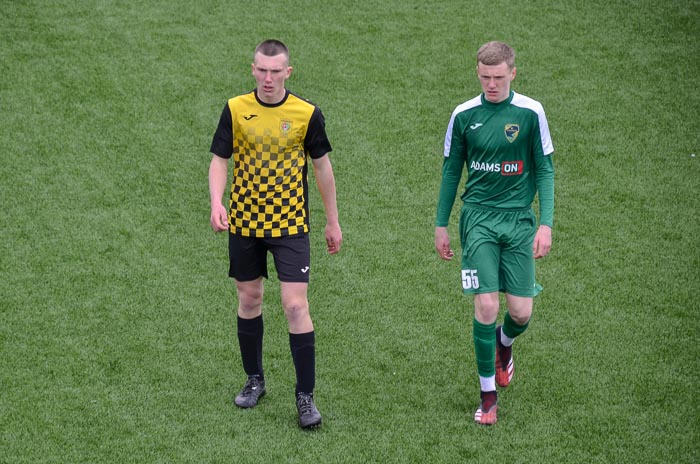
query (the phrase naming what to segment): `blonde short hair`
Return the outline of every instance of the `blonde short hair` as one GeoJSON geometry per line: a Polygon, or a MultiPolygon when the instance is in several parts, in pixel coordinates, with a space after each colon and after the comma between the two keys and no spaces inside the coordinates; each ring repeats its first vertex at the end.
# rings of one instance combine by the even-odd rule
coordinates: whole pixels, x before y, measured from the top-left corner
{"type": "Polygon", "coordinates": [[[515,51],[508,45],[502,42],[492,41],[481,46],[477,53],[477,66],[480,62],[485,65],[497,65],[504,62],[508,65],[509,69],[513,69],[515,66],[515,51]]]}

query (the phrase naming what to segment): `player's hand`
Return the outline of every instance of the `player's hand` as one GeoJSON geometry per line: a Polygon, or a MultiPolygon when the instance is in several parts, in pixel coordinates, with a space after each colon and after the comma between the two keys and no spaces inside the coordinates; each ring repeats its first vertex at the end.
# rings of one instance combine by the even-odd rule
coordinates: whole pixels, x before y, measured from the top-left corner
{"type": "Polygon", "coordinates": [[[450,261],[454,255],[454,251],[451,249],[449,235],[446,227],[436,227],[435,232],[435,247],[441,259],[450,261]]]}
{"type": "Polygon", "coordinates": [[[210,221],[211,226],[214,232],[220,232],[228,230],[229,226],[228,221],[228,213],[225,207],[221,204],[217,204],[212,206],[210,221]]]}
{"type": "Polygon", "coordinates": [[[325,231],[325,238],[327,246],[327,250],[329,254],[335,254],[340,251],[343,239],[341,229],[338,223],[331,224],[327,224],[325,231]]]}
{"type": "Polygon", "coordinates": [[[533,244],[533,255],[535,259],[538,259],[546,256],[550,252],[552,243],[551,228],[545,225],[541,225],[538,230],[535,237],[533,244]]]}

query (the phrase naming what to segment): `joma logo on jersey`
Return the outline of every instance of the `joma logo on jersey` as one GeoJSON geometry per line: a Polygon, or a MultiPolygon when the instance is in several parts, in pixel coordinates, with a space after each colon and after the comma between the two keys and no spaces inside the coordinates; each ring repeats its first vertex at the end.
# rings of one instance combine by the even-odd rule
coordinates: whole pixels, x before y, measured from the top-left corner
{"type": "Polygon", "coordinates": [[[519,134],[519,125],[517,124],[506,124],[504,130],[505,136],[507,140],[511,143],[513,143],[517,138],[519,134]]]}
{"type": "Polygon", "coordinates": [[[501,163],[481,163],[474,160],[470,165],[470,169],[477,171],[481,171],[499,173],[504,176],[520,175],[523,171],[523,161],[508,161],[501,163]]]}

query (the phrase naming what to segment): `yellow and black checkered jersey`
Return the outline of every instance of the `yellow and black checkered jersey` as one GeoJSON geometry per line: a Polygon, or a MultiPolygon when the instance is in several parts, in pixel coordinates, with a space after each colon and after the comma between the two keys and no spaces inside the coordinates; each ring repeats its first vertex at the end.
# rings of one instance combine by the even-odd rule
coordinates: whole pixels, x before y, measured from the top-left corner
{"type": "Polygon", "coordinates": [[[251,237],[278,237],[306,233],[309,229],[307,198],[308,191],[307,172],[307,155],[313,158],[320,158],[332,150],[325,129],[325,121],[320,109],[308,101],[288,91],[281,103],[270,105],[261,102],[254,91],[229,99],[224,108],[211,147],[212,154],[228,159],[233,157],[233,173],[230,198],[229,221],[231,233],[251,237]]]}

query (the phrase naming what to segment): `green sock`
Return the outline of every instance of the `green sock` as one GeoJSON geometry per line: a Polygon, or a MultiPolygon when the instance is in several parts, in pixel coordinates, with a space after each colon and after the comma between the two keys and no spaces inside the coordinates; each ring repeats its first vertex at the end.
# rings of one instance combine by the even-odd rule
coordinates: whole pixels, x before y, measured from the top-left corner
{"type": "Polygon", "coordinates": [[[473,334],[477,364],[478,374],[483,377],[495,376],[495,369],[496,323],[488,324],[482,324],[475,318],[473,322],[473,334]]]}
{"type": "Polygon", "coordinates": [[[522,326],[515,323],[508,312],[506,312],[502,329],[505,335],[510,338],[513,339],[522,334],[527,328],[529,324],[529,320],[522,326]]]}

